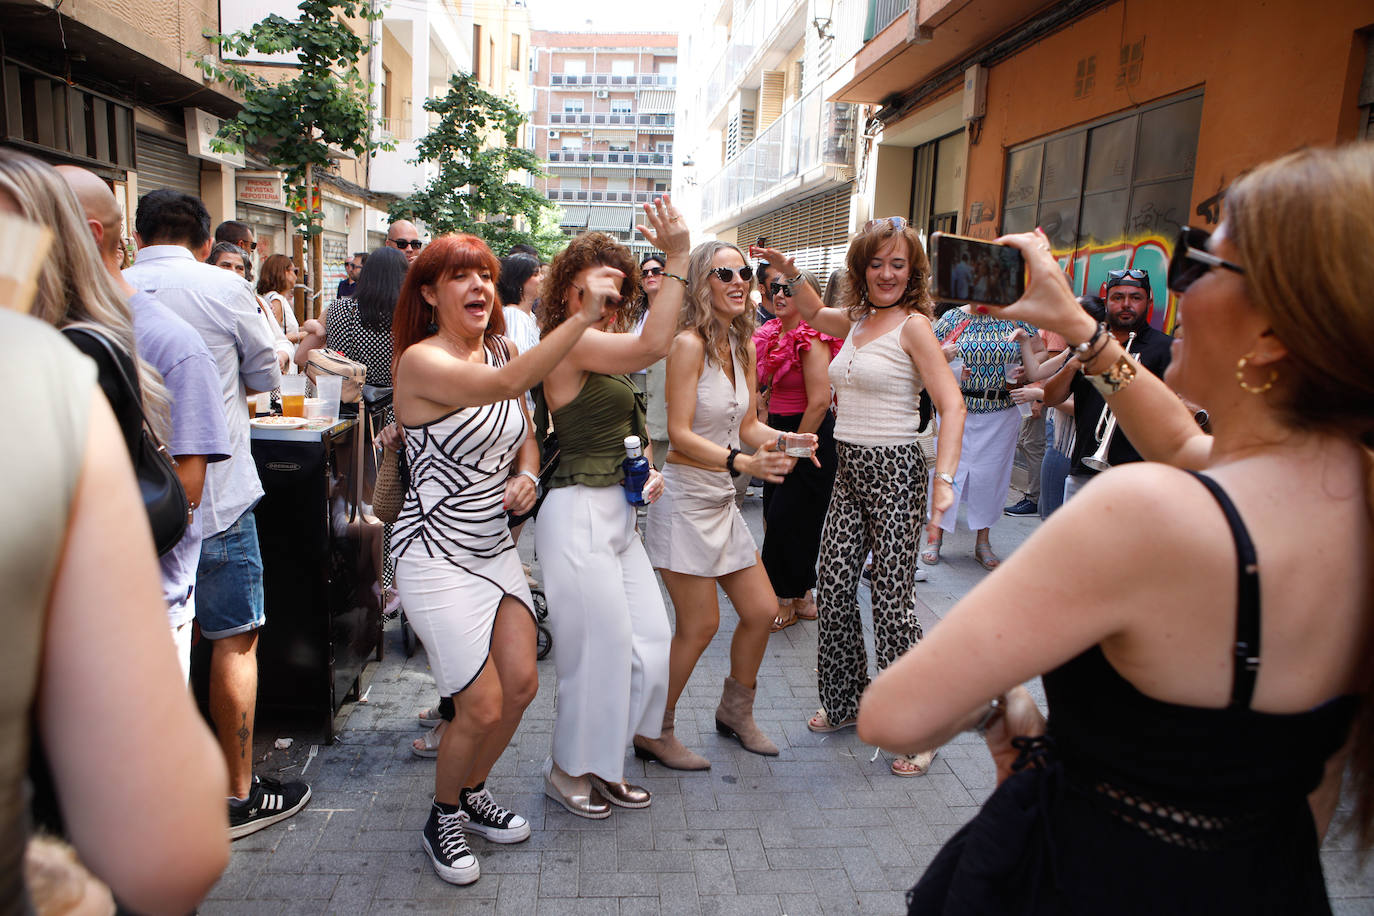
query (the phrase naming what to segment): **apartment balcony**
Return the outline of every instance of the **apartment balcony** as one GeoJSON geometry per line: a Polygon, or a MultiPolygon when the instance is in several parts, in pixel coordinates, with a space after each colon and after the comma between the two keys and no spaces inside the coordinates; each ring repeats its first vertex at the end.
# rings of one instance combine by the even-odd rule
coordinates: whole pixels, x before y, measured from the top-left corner
{"type": "Polygon", "coordinates": [[[664,128],[663,133],[672,132],[675,125],[675,115],[670,113],[600,113],[564,112],[550,112],[547,116],[549,125],[579,126],[623,126],[645,128],[664,128]]]}
{"type": "Polygon", "coordinates": [[[631,74],[610,74],[604,73],[580,74],[550,73],[550,88],[579,89],[586,87],[603,88],[621,87],[626,88],[676,88],[677,80],[675,75],[649,73],[631,74]]]}
{"type": "Polygon", "coordinates": [[[548,189],[545,193],[549,200],[557,202],[584,203],[607,203],[636,204],[649,203],[662,194],[657,192],[647,191],[621,191],[574,189],[548,189]]]}
{"type": "Polygon", "coordinates": [[[819,86],[801,98],[702,185],[701,228],[713,232],[777,205],[783,198],[851,180],[853,175],[857,109],[849,104],[827,102],[819,86]]]}
{"type": "Polygon", "coordinates": [[[657,168],[672,168],[672,152],[614,152],[567,150],[551,150],[548,154],[548,162],[552,165],[580,164],[585,165],[626,165],[657,168]]]}
{"type": "Polygon", "coordinates": [[[784,47],[789,47],[804,35],[807,0],[753,0],[743,14],[734,20],[726,47],[703,84],[697,100],[698,110],[703,111],[708,123],[740,86],[743,79],[757,68],[765,52],[781,42],[784,47]]]}

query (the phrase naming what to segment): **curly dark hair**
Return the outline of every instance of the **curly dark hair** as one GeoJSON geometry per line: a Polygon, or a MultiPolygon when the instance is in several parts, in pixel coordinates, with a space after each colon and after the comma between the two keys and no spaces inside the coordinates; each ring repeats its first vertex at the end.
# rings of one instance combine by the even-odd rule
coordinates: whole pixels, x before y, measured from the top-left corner
{"type": "Polygon", "coordinates": [[[934,318],[934,306],[930,291],[930,275],[929,262],[918,232],[908,224],[899,230],[886,220],[879,227],[862,232],[853,239],[846,256],[848,282],[844,297],[844,306],[851,321],[856,321],[871,312],[866,281],[866,271],[869,263],[881,248],[894,236],[901,236],[908,244],[910,275],[907,287],[899,304],[908,311],[916,311],[930,318],[934,318]]]}
{"type": "Polygon", "coordinates": [[[575,237],[552,261],[541,286],[541,304],[537,315],[542,336],[560,325],[568,317],[568,300],[574,278],[582,271],[590,267],[601,265],[615,268],[626,274],[621,286],[621,300],[617,307],[617,316],[612,326],[616,330],[628,330],[632,307],[641,294],[641,273],[631,250],[604,232],[585,232],[575,237]]]}

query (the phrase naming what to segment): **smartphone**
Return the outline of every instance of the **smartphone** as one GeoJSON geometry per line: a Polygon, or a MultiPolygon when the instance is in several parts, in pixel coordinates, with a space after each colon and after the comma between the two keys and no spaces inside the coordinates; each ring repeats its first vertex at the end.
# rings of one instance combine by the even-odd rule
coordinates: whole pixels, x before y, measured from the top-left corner
{"type": "Polygon", "coordinates": [[[755,247],[760,248],[766,247],[766,243],[767,241],[766,237],[758,237],[756,242],[755,247]]]}
{"type": "Polygon", "coordinates": [[[975,302],[996,305],[1009,305],[1022,297],[1025,287],[1025,267],[1021,252],[1009,246],[936,231],[930,236],[929,251],[934,286],[932,294],[936,299],[960,303],[975,302]]]}

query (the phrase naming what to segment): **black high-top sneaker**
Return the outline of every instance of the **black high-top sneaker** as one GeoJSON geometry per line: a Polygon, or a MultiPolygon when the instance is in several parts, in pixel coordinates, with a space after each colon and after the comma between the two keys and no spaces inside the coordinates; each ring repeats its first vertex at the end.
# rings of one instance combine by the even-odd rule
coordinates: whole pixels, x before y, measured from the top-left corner
{"type": "Polygon", "coordinates": [[[428,819],[422,833],[422,846],[428,854],[439,877],[449,883],[460,885],[471,884],[480,878],[480,869],[477,861],[468,846],[463,827],[465,819],[458,807],[444,804],[434,801],[428,819]]]}
{"type": "Polygon", "coordinates": [[[525,818],[499,805],[485,788],[485,782],[474,788],[463,788],[460,793],[460,812],[467,822],[467,830],[482,836],[491,842],[507,844],[522,842],[530,837],[530,825],[525,818]]]}

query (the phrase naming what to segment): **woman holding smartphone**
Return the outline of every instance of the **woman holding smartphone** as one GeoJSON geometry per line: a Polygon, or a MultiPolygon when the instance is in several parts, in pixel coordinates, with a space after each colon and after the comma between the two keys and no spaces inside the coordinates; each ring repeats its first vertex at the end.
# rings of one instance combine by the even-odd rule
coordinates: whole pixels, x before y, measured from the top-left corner
{"type": "MultiPolygon", "coordinates": [[[[797,459],[785,455],[783,433],[757,420],[751,269],[736,246],[713,240],[699,245],[692,254],[687,273],[688,298],[668,358],[666,391],[670,448],[664,466],[666,497],[651,509],[646,548],[672,599],[676,615],[663,737],[636,735],[636,755],[678,769],[705,769],[710,763],[681,744],[672,732],[676,704],[697,662],[719,627],[718,583],[740,614],[730,651],[731,666],[715,716],[717,731],[737,739],[746,750],[771,757],[779,751],[752,719],[756,681],[776,609],[776,599],[735,498],[734,476],[750,475],[780,484],[797,459]],[[742,443],[756,449],[752,455],[741,452],[742,443]]],[[[815,434],[802,437],[814,454],[815,434]]]]}
{"type": "MultiPolygon", "coordinates": [[[[926,517],[927,464],[918,439],[920,393],[926,389],[941,417],[937,471],[930,501],[931,527],[953,502],[953,472],[958,464],[965,406],[931,327],[930,269],[918,233],[899,216],[870,221],[848,249],[845,308],[824,308],[818,293],[803,281],[793,259],[773,248],[751,251],[777,266],[803,319],[815,329],[846,341],[828,370],[836,396],[836,478],[822,534],[817,595],[819,612],[818,683],[822,707],[807,723],[812,732],[830,732],[855,725],[860,695],[868,683],[868,661],[856,592],[867,553],[872,552],[871,594],[877,668],[881,671],[921,638],[921,628],[911,610],[920,528],[926,517]]],[[[932,749],[895,758],[890,770],[899,777],[924,775],[935,755],[932,749]]]]}
{"type": "MultiPolygon", "coordinates": [[[[604,233],[588,232],[576,237],[552,262],[543,289],[539,316],[545,340],[558,331],[586,300],[589,279],[603,275],[616,277],[614,305],[545,379],[540,397],[547,405],[559,442],[558,461],[533,533],[548,599],[558,691],[551,755],[544,768],[545,794],[575,815],[595,819],[610,816],[611,805],[639,809],[651,804],[650,792],[624,782],[624,755],[634,733],[658,733],[667,689],[667,654],[670,632],[666,609],[636,527],[636,512],[622,487],[626,437],[634,435],[646,444],[644,398],[626,374],[639,371],[666,355],[685,293],[681,278],[670,278],[652,301],[640,334],[630,333],[630,310],[638,291],[638,268],[629,249],[604,233]]],[[[686,264],[690,233],[666,194],[645,208],[646,224],[637,229],[663,251],[668,273],[678,274],[686,264]]],[[[662,477],[651,470],[642,495],[651,503],[662,490],[662,477]]]]}

